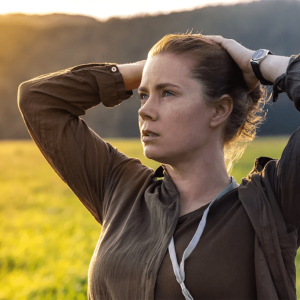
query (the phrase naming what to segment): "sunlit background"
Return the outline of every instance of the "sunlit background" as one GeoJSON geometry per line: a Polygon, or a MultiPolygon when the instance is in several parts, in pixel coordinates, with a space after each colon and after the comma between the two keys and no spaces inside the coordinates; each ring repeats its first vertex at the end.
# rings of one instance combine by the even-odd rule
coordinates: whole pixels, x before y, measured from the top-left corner
{"type": "Polygon", "coordinates": [[[241,2],[251,2],[248,0],[190,0],[181,1],[177,0],[173,1],[167,0],[168,1],[152,0],[147,1],[129,0],[114,0],[110,1],[100,0],[88,0],[84,1],[80,0],[53,0],[49,1],[31,0],[15,0],[11,1],[3,1],[0,6],[0,14],[15,13],[38,14],[58,13],[77,14],[92,16],[98,19],[106,19],[113,16],[119,16],[126,17],[139,14],[145,14],[166,13],[175,11],[179,11],[202,7],[207,5],[230,4],[241,2]]]}

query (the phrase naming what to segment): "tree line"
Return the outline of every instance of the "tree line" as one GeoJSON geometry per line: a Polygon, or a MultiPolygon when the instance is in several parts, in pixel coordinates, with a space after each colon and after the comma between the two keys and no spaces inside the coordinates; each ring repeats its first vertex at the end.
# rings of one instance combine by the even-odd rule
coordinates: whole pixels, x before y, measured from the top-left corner
{"type": "MultiPolygon", "coordinates": [[[[195,33],[201,33],[205,35],[219,35],[235,39],[246,47],[253,49],[265,48],[271,50],[275,54],[289,56],[300,52],[300,34],[299,30],[300,20],[300,1],[261,1],[252,3],[223,6],[207,7],[190,11],[172,13],[167,15],[143,16],[128,19],[120,18],[112,18],[104,22],[85,16],[74,16],[58,14],[42,16],[17,14],[0,16],[0,139],[19,139],[30,138],[27,132],[17,106],[17,89],[19,84],[36,76],[81,64],[100,62],[127,63],[145,59],[150,48],[163,36],[170,33],[184,33],[191,30],[195,33]]],[[[137,119],[139,103],[136,94],[132,98],[113,109],[105,108],[101,105],[89,110],[83,118],[87,121],[90,127],[103,137],[135,137],[139,136],[137,119]]],[[[282,94],[278,102],[273,104],[269,101],[266,107],[268,111],[266,120],[259,131],[259,135],[289,134],[300,125],[300,116],[286,96],[282,94]]]]}

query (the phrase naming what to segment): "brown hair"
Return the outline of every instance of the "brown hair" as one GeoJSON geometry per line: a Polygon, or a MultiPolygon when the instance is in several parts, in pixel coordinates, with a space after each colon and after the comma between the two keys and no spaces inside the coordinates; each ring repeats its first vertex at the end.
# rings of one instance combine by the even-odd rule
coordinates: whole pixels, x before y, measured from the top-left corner
{"type": "Polygon", "coordinates": [[[227,170],[231,171],[234,162],[241,157],[248,143],[254,139],[258,125],[261,124],[264,118],[263,109],[265,103],[264,98],[265,93],[260,84],[253,90],[249,92],[240,69],[225,49],[219,45],[200,34],[170,34],[165,36],[153,46],[149,52],[148,57],[152,57],[161,53],[170,53],[178,55],[184,55],[192,58],[194,66],[191,72],[191,76],[200,81],[204,90],[204,99],[208,105],[215,102],[223,95],[227,94],[233,99],[233,110],[227,121],[227,124],[224,130],[224,151],[227,170]]]}

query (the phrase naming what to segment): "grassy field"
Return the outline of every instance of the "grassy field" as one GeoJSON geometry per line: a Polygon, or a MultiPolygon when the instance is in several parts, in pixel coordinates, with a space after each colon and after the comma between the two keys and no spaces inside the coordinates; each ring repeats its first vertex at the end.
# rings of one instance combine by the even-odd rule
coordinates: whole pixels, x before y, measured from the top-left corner
{"type": "MultiPolygon", "coordinates": [[[[29,299],[57,300],[86,299],[87,287],[87,273],[90,259],[99,236],[101,228],[80,202],[47,164],[32,141],[0,142],[0,226],[1,230],[0,245],[0,300],[29,299]]],[[[251,170],[255,158],[261,156],[279,157],[287,141],[286,136],[276,138],[257,138],[247,149],[242,159],[235,165],[232,174],[239,182],[251,170]]],[[[129,156],[140,158],[144,164],[156,169],[158,164],[143,157],[140,142],[136,140],[109,140],[113,145],[129,156]]],[[[300,296],[300,253],[295,261],[298,268],[297,281],[297,289],[300,296]]]]}

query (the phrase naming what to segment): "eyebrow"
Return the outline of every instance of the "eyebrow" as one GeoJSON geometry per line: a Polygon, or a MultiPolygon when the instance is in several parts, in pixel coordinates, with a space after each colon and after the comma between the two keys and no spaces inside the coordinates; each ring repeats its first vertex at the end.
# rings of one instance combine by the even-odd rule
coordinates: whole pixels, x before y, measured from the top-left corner
{"type": "MultiPolygon", "coordinates": [[[[175,87],[180,89],[181,88],[177,85],[170,83],[161,83],[163,84],[159,84],[155,86],[156,91],[157,90],[161,90],[169,86],[175,87]]],[[[146,87],[141,86],[137,89],[139,90],[137,91],[146,92],[149,90],[146,87]]]]}

